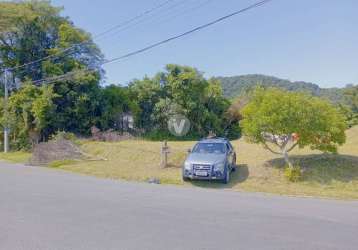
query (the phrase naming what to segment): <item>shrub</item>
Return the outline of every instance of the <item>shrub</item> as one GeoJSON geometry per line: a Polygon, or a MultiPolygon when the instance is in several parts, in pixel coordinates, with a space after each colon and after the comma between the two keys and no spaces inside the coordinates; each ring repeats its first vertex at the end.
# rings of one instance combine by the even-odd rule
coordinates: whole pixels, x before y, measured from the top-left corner
{"type": "Polygon", "coordinates": [[[169,131],[153,130],[153,131],[146,133],[143,137],[148,140],[157,141],[165,141],[163,140],[172,141],[188,141],[197,140],[201,138],[199,135],[192,133],[190,133],[184,136],[178,137],[175,136],[170,133],[169,131]]]}
{"type": "Polygon", "coordinates": [[[63,140],[68,140],[74,142],[75,142],[77,138],[76,138],[75,134],[68,132],[62,131],[58,131],[53,135],[51,136],[51,140],[56,140],[54,141],[63,140]]]}
{"type": "Polygon", "coordinates": [[[284,171],[284,174],[288,181],[293,182],[297,182],[301,180],[302,179],[302,175],[301,168],[298,166],[291,167],[287,166],[284,171]]]}

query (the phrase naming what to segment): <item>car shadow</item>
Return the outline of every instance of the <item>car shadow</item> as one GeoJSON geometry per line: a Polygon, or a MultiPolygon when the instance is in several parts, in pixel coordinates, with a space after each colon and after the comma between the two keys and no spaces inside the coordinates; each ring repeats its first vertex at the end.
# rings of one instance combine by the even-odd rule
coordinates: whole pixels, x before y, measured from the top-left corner
{"type": "MultiPolygon", "coordinates": [[[[328,184],[334,181],[344,182],[347,183],[353,181],[358,181],[358,156],[335,154],[329,154],[326,153],[322,154],[298,155],[289,156],[294,166],[298,166],[301,168],[303,175],[303,180],[310,182],[313,182],[321,184],[328,184]]],[[[265,167],[277,168],[278,169],[283,170],[285,166],[285,161],[281,158],[276,158],[266,162],[265,167]]]]}
{"type": "Polygon", "coordinates": [[[227,184],[220,183],[219,181],[196,180],[194,180],[190,181],[192,185],[199,187],[207,188],[222,189],[231,188],[237,185],[238,184],[245,182],[249,176],[249,169],[247,164],[239,164],[235,166],[235,171],[232,172],[230,176],[230,182],[227,184]]]}

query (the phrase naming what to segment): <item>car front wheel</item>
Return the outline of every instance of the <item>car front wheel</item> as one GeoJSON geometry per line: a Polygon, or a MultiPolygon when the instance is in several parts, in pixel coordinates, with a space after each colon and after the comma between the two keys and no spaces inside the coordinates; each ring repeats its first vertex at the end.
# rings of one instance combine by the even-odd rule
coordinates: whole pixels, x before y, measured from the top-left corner
{"type": "Polygon", "coordinates": [[[230,173],[229,169],[226,169],[226,172],[225,177],[222,181],[223,184],[228,184],[230,181],[230,173]]]}

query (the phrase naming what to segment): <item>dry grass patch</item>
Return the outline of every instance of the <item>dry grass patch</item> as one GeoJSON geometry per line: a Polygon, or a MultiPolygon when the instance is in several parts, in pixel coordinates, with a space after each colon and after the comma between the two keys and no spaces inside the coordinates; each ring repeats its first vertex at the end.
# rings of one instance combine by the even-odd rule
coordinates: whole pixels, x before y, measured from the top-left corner
{"type": "MultiPolygon", "coordinates": [[[[347,132],[347,143],[339,149],[340,155],[327,155],[307,149],[293,151],[293,161],[304,168],[303,181],[296,183],[290,183],[285,179],[283,171],[283,160],[278,158],[258,145],[250,144],[241,139],[233,142],[237,151],[238,169],[233,173],[231,182],[227,185],[218,183],[197,181],[185,184],[209,188],[230,188],[241,191],[265,192],[289,195],[328,197],[350,199],[358,199],[358,126],[347,132]]],[[[169,142],[170,149],[169,162],[169,167],[165,169],[160,168],[160,155],[161,143],[142,140],[130,140],[115,143],[97,142],[83,142],[82,150],[95,156],[99,156],[107,159],[107,161],[77,162],[73,164],[61,165],[59,168],[75,172],[106,178],[145,181],[153,177],[160,179],[161,183],[182,184],[181,177],[181,166],[186,156],[187,149],[192,147],[196,142],[169,142]]]]}
{"type": "Polygon", "coordinates": [[[181,164],[185,158],[186,154],[186,150],[192,146],[195,142],[173,142],[169,143],[172,152],[169,158],[169,167],[164,169],[160,168],[160,157],[161,143],[141,140],[129,140],[125,141],[111,143],[107,142],[92,142],[88,141],[83,143],[82,150],[91,155],[105,158],[105,161],[88,161],[72,164],[63,165],[58,168],[105,178],[142,181],[146,181],[150,178],[156,177],[160,179],[161,183],[181,184],[181,164]]]}
{"type": "Polygon", "coordinates": [[[15,152],[11,152],[4,154],[6,153],[0,153],[0,160],[2,160],[14,163],[25,163],[29,162],[30,156],[31,158],[31,153],[27,152],[19,151],[15,152]]]}
{"type": "MultiPolygon", "coordinates": [[[[194,182],[184,184],[188,186],[193,185],[208,188],[230,188],[234,190],[272,193],[290,195],[328,197],[346,199],[358,199],[358,126],[347,131],[347,143],[339,149],[339,155],[325,155],[320,152],[307,149],[301,150],[297,149],[291,153],[294,163],[303,167],[303,181],[296,183],[290,183],[285,179],[282,166],[284,161],[258,145],[249,144],[243,140],[238,140],[233,142],[237,152],[238,170],[233,173],[231,182],[227,185],[208,182],[194,182]]],[[[80,149],[92,156],[107,159],[103,161],[60,162],[55,164],[57,168],[83,174],[91,175],[103,178],[132,180],[139,181],[146,181],[151,178],[158,178],[163,183],[184,185],[181,179],[181,166],[186,156],[187,149],[192,147],[196,142],[169,142],[170,151],[169,160],[169,167],[165,169],[160,168],[160,155],[161,143],[143,140],[128,140],[114,143],[104,142],[83,141],[80,149]]],[[[7,155],[18,162],[30,156],[25,153],[14,153],[7,155]]],[[[0,158],[4,156],[0,153],[0,158]]]]}

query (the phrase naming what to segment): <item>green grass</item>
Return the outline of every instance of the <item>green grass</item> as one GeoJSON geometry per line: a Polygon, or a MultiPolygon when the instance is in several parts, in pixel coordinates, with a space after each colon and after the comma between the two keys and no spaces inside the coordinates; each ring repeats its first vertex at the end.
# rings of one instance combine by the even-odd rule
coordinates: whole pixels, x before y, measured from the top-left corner
{"type": "Polygon", "coordinates": [[[18,151],[18,152],[0,153],[0,160],[2,160],[14,163],[27,163],[29,160],[31,156],[32,155],[28,152],[26,152],[18,151]]]}
{"type": "Polygon", "coordinates": [[[198,181],[187,183],[181,182],[181,166],[186,156],[187,149],[194,145],[195,141],[173,141],[168,143],[170,147],[169,167],[164,169],[160,168],[160,153],[161,143],[143,140],[131,140],[114,143],[84,141],[81,148],[91,155],[104,157],[107,161],[95,161],[77,162],[73,164],[60,164],[58,168],[84,174],[103,178],[145,181],[152,177],[160,178],[161,183],[220,189],[229,188],[233,190],[272,193],[288,195],[328,197],[346,199],[358,199],[358,126],[347,131],[347,143],[339,148],[339,155],[327,155],[307,149],[293,151],[291,155],[295,165],[300,165],[304,169],[302,181],[295,183],[288,182],[284,175],[283,161],[258,145],[248,143],[243,140],[238,140],[233,142],[237,152],[238,170],[233,173],[231,182],[227,185],[217,183],[198,181]]]}
{"type": "Polygon", "coordinates": [[[52,162],[48,164],[48,167],[54,168],[58,168],[65,165],[75,164],[78,161],[72,160],[67,159],[65,160],[60,160],[52,161],[52,162]]]}
{"type": "MultiPolygon", "coordinates": [[[[161,179],[161,183],[219,189],[230,189],[240,191],[261,192],[288,195],[326,197],[345,199],[358,199],[358,126],[347,131],[347,143],[339,148],[339,155],[325,155],[320,152],[307,149],[293,151],[291,155],[295,165],[300,165],[303,169],[302,181],[294,183],[288,182],[284,175],[283,161],[258,145],[248,143],[243,140],[238,140],[233,142],[237,152],[238,170],[233,173],[231,181],[228,185],[217,183],[199,181],[183,183],[181,179],[181,166],[187,154],[187,149],[194,145],[195,141],[174,141],[168,142],[171,152],[169,156],[169,167],[162,169],[160,165],[160,153],[161,143],[144,140],[131,140],[113,143],[101,142],[82,141],[81,146],[82,150],[91,155],[98,156],[92,158],[105,158],[105,161],[65,161],[55,162],[49,165],[55,168],[103,178],[131,180],[136,181],[145,181],[153,177],[161,179]]],[[[11,153],[5,157],[15,159],[18,163],[29,157],[28,153],[11,153]]],[[[4,157],[0,153],[0,158],[4,157]]]]}

